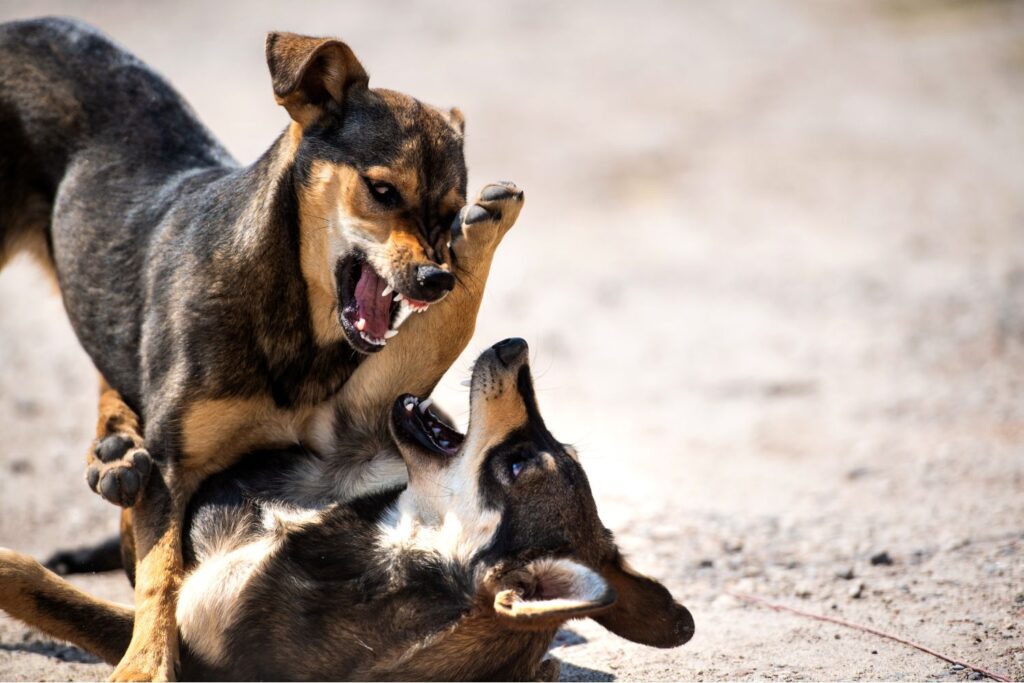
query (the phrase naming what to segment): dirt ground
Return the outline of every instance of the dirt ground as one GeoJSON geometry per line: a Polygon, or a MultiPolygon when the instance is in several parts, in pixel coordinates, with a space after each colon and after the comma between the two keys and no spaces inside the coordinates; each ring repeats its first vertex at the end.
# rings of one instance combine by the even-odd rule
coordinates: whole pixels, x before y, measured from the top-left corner
{"type": "MultiPolygon", "coordinates": [[[[499,338],[518,334],[531,342],[544,414],[558,437],[579,445],[604,519],[639,567],[661,579],[694,612],[698,634],[682,649],[659,651],[626,643],[592,623],[572,623],[554,647],[566,680],[759,679],[967,680],[972,672],[878,637],[745,604],[724,593],[731,589],[888,630],[1018,679],[1024,678],[1024,2],[967,0],[549,3],[144,3],[2,2],[0,20],[49,13],[71,14],[95,23],[170,78],[241,161],[250,162],[287,122],[273,102],[262,56],[263,33],[271,28],[340,35],[354,47],[376,84],[404,90],[434,104],[458,104],[466,114],[471,186],[506,177],[526,188],[529,202],[497,261],[474,343],[438,389],[441,404],[464,416],[466,395],[458,385],[476,352],[499,338]]],[[[74,339],[59,302],[31,264],[19,261],[0,274],[0,544],[43,556],[55,548],[98,540],[116,530],[115,512],[86,490],[81,467],[93,424],[96,375],[74,339]]],[[[104,678],[109,667],[0,616],[0,680],[104,678]]],[[[132,597],[121,575],[81,578],[81,585],[116,600],[132,597]]]]}

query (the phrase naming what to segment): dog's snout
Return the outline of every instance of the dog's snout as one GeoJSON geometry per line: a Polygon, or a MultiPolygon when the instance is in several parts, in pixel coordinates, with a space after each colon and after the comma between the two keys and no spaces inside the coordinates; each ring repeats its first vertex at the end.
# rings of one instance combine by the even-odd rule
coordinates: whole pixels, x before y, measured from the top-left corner
{"type": "Polygon", "coordinates": [[[436,300],[455,287],[455,278],[452,273],[432,264],[427,265],[421,265],[416,268],[416,281],[417,287],[422,296],[429,300],[436,300]]]}
{"type": "Polygon", "coordinates": [[[493,349],[498,358],[504,366],[511,367],[525,356],[528,352],[528,344],[523,338],[508,338],[493,345],[493,349]]]}

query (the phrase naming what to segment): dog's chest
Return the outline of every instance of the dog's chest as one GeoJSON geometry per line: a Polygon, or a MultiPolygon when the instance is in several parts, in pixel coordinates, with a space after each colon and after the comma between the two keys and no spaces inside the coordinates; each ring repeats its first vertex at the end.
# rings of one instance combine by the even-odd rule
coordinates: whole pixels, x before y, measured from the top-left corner
{"type": "Polygon", "coordinates": [[[182,420],[183,436],[183,462],[198,474],[203,475],[222,470],[236,459],[238,455],[256,449],[307,443],[316,424],[322,421],[322,415],[333,410],[329,401],[317,406],[282,408],[269,396],[254,396],[242,398],[207,399],[195,401],[186,406],[182,420]]]}

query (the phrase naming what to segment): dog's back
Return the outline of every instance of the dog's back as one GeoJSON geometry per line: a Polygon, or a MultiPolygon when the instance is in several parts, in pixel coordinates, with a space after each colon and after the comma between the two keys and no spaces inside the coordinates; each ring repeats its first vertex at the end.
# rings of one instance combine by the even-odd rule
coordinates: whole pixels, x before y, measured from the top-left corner
{"type": "Polygon", "coordinates": [[[47,269],[58,269],[61,282],[103,282],[103,293],[68,306],[69,314],[93,328],[96,345],[104,347],[100,370],[129,395],[137,383],[137,347],[124,341],[138,338],[138,329],[126,329],[142,317],[131,312],[139,307],[145,243],[172,199],[166,189],[168,179],[195,168],[225,169],[235,163],[193,115],[189,106],[164,80],[135,57],[86,24],[60,18],[46,18],[0,24],[0,265],[20,250],[30,251],[47,269]],[[57,258],[55,244],[72,257],[57,258]],[[51,228],[65,232],[59,236],[50,235],[51,228]]]}

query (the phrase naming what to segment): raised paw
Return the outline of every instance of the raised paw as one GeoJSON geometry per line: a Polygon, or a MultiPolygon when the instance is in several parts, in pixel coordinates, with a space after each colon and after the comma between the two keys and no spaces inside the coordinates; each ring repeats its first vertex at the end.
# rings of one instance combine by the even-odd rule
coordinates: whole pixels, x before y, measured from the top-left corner
{"type": "Polygon", "coordinates": [[[152,467],[152,459],[148,452],[127,435],[119,434],[112,434],[97,441],[88,459],[86,471],[87,481],[91,489],[110,502],[123,507],[131,507],[136,503],[148,480],[152,467]]]}
{"type": "Polygon", "coordinates": [[[501,181],[484,187],[474,202],[463,208],[458,217],[452,231],[453,235],[452,248],[461,267],[470,266],[475,260],[492,255],[501,240],[515,222],[524,202],[524,193],[513,182],[501,181]]]}

